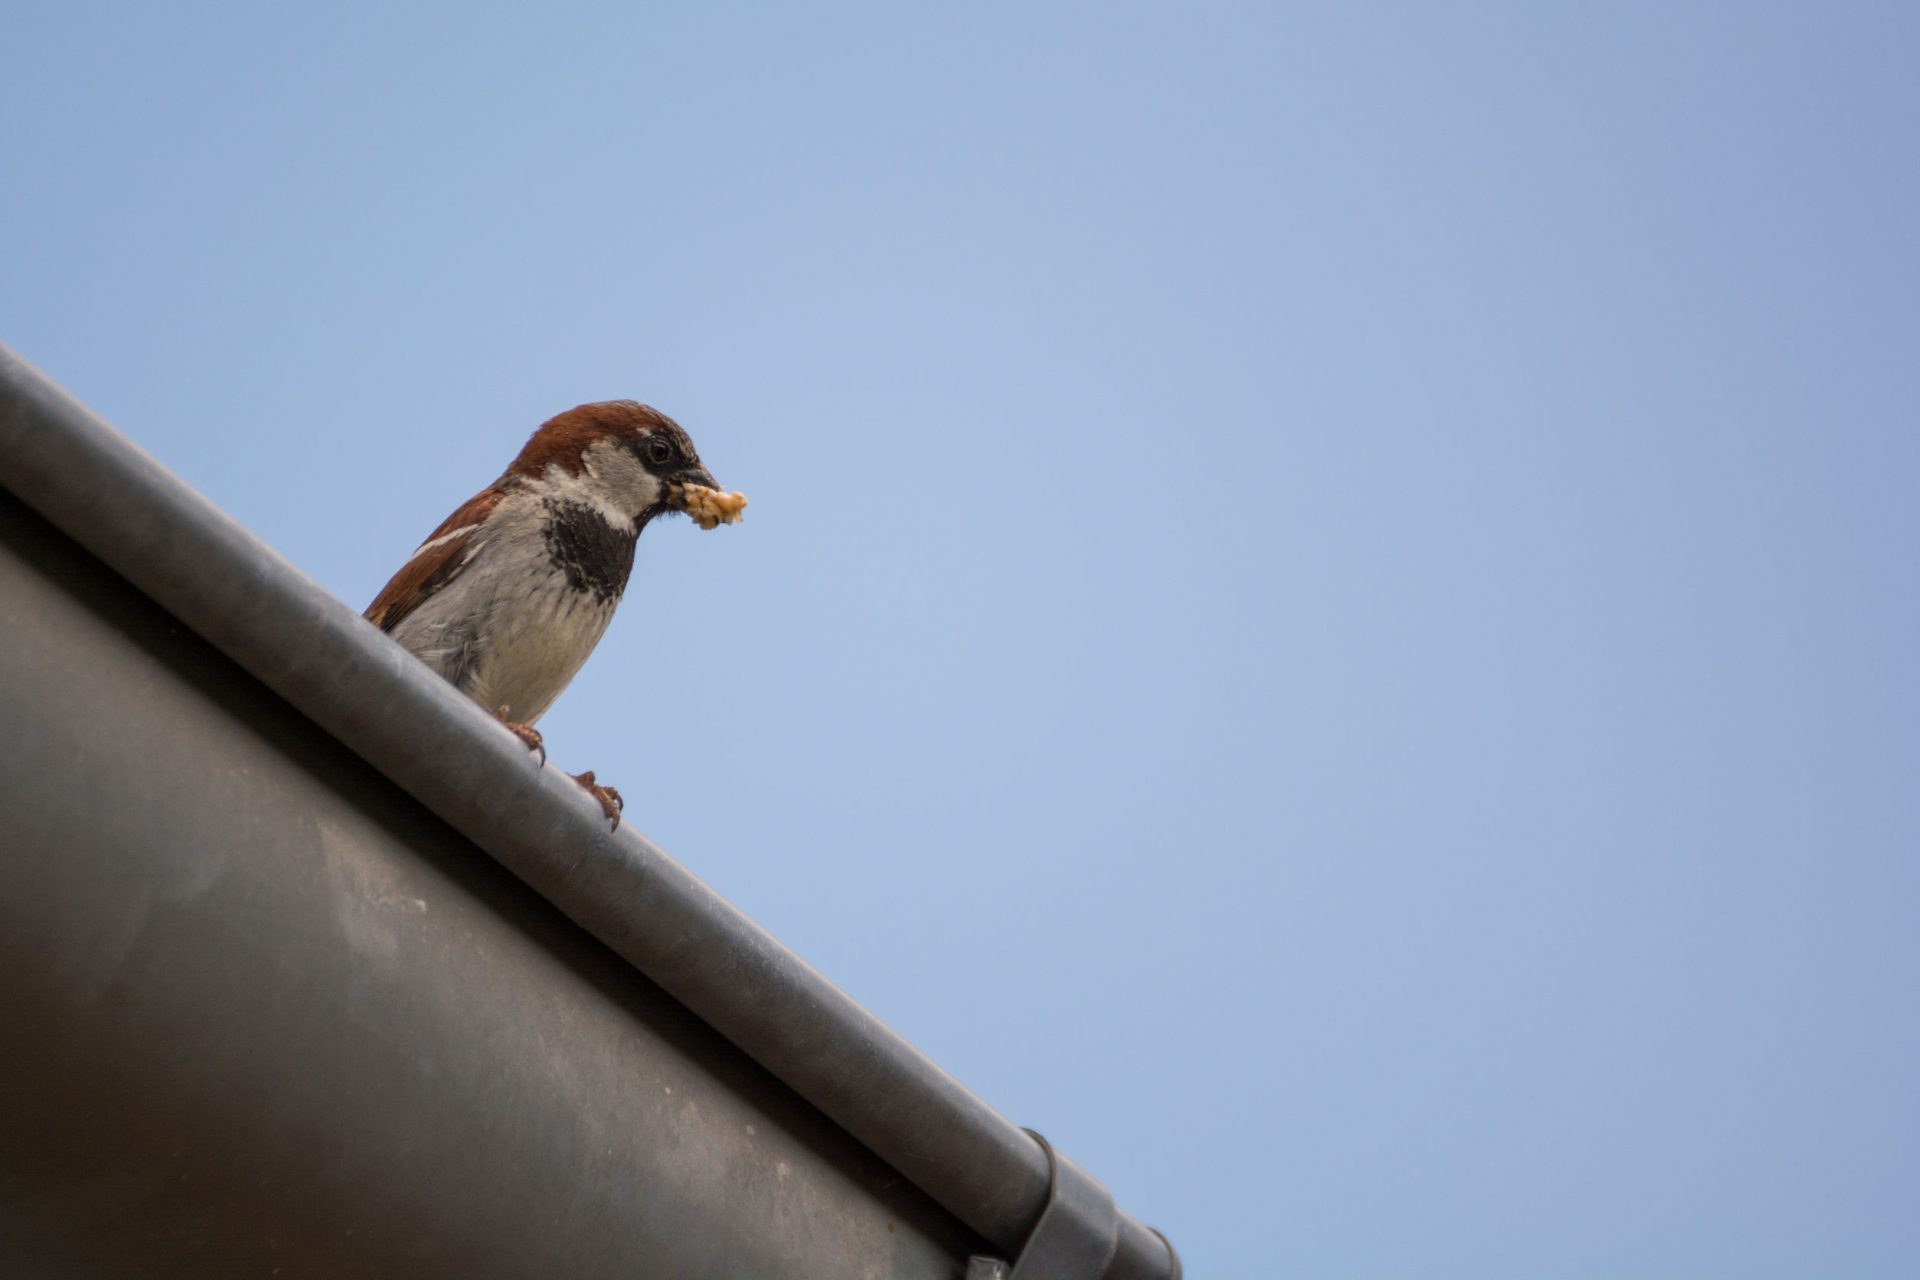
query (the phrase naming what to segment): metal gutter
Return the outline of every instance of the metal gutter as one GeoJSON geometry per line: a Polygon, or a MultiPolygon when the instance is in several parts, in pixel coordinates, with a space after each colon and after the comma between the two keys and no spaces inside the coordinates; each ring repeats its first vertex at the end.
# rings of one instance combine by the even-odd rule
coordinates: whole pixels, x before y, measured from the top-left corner
{"type": "MultiPolygon", "coordinates": [[[[0,483],[594,935],[979,1234],[1013,1257],[1045,1236],[1049,1257],[1073,1255],[1059,1241],[1075,1233],[1097,1239],[1071,1274],[1129,1280],[1179,1276],[1179,1261],[1162,1236],[1112,1206],[1101,1187],[985,1103],[627,824],[610,833],[598,805],[556,767],[531,768],[524,748],[482,711],[21,359],[0,344],[0,483]]],[[[1036,1256],[1016,1277],[1048,1275],[1036,1256]]]]}

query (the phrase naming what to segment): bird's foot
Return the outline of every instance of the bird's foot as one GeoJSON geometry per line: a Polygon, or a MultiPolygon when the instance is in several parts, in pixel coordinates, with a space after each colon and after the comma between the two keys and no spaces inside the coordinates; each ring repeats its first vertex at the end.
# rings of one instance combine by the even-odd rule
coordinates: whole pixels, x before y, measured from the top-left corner
{"type": "Polygon", "coordinates": [[[539,751],[539,764],[545,766],[546,756],[542,735],[529,725],[515,722],[508,719],[509,707],[504,705],[494,711],[495,718],[514,734],[531,750],[539,751]]]}
{"type": "Polygon", "coordinates": [[[619,824],[624,802],[619,792],[614,788],[597,784],[594,771],[589,770],[571,777],[597,799],[616,830],[619,824]]]}

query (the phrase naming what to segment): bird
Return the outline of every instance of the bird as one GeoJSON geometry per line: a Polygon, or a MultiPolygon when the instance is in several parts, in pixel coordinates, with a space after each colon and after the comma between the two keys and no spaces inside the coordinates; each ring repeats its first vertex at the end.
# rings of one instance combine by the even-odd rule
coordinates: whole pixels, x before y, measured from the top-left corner
{"type": "MultiPolygon", "coordinates": [[[[663,412],[629,399],[579,404],[542,423],[501,476],[461,505],[434,529],[364,611],[365,618],[498,719],[545,762],[545,743],[533,726],[574,678],[605,632],[626,589],[640,533],[658,516],[686,512],[705,528],[737,521],[746,499],[722,493],[685,430],[663,412]]],[[[590,770],[572,777],[592,794],[617,829],[625,801],[590,770]]]]}

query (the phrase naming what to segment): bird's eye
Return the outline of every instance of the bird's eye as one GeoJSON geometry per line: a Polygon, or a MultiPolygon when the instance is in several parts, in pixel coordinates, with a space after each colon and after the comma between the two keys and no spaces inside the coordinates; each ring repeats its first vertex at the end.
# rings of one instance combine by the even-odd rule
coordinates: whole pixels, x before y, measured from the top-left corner
{"type": "Polygon", "coordinates": [[[649,438],[645,445],[645,455],[647,460],[654,465],[665,465],[671,461],[675,452],[673,443],[661,437],[655,436],[649,438]]]}

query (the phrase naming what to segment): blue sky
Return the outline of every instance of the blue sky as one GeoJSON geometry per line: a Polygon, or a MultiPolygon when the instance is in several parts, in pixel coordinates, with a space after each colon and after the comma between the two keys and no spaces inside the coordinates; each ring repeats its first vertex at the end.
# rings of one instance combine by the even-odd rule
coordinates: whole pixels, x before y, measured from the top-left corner
{"type": "Polygon", "coordinates": [[[1896,4],[745,6],[24,5],[10,12],[0,175],[4,338],[356,608],[452,506],[493,477],[542,418],[580,401],[632,395],[673,413],[752,509],[742,529],[650,529],[621,618],[543,728],[556,761],[622,787],[632,820],[1013,1118],[1046,1132],[1211,1277],[1891,1277],[1920,1275],[1920,678],[1920,8],[1896,4]]]}

